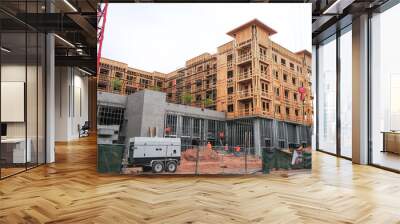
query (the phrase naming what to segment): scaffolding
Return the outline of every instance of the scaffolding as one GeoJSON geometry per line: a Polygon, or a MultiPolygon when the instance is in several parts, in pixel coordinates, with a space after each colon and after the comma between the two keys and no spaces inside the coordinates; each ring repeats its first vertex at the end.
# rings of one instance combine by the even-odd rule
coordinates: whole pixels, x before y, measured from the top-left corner
{"type": "Polygon", "coordinates": [[[259,148],[286,148],[293,149],[301,147],[299,146],[307,147],[311,145],[311,128],[304,125],[275,120],[274,119],[256,118],[237,119],[225,121],[194,117],[187,116],[168,112],[165,116],[165,137],[174,137],[181,138],[182,146],[205,145],[210,143],[214,146],[228,146],[229,148],[236,147],[245,147],[256,148],[255,142],[260,142],[259,148]],[[255,125],[259,121],[259,126],[255,125]],[[259,140],[254,138],[260,138],[259,140]]]}

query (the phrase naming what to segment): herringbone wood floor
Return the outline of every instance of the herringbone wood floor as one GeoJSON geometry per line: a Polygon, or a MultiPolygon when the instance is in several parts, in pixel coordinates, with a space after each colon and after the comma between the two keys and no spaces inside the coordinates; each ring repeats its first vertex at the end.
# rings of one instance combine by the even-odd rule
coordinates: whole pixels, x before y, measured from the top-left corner
{"type": "Polygon", "coordinates": [[[353,165],[348,161],[320,153],[314,153],[312,172],[286,175],[276,174],[263,176],[221,177],[142,177],[99,175],[95,171],[96,151],[95,138],[87,138],[81,141],[57,145],[57,163],[40,167],[10,178],[0,181],[0,223],[172,223],[322,223],[400,223],[400,175],[381,170],[373,167],[353,165]]]}

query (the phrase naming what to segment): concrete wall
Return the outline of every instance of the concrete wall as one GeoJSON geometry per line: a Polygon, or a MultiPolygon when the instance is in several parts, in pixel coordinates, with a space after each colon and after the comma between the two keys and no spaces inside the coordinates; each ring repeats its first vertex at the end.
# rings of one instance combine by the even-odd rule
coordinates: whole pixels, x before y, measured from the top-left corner
{"type": "Polygon", "coordinates": [[[125,108],[127,104],[127,96],[116,94],[104,92],[97,92],[97,104],[100,105],[102,104],[106,105],[115,106],[119,106],[125,108]]]}
{"type": "Polygon", "coordinates": [[[188,106],[179,104],[167,103],[166,106],[166,111],[168,112],[172,112],[193,117],[199,117],[205,119],[221,120],[225,120],[226,119],[225,114],[224,112],[221,112],[213,110],[203,109],[196,107],[188,106]]]}
{"type": "Polygon", "coordinates": [[[97,128],[97,133],[98,137],[97,140],[97,144],[113,144],[113,141],[117,141],[119,138],[119,132],[120,126],[118,125],[98,125],[97,128]]]}
{"type": "Polygon", "coordinates": [[[141,136],[149,136],[149,128],[156,128],[156,136],[161,137],[163,136],[164,121],[164,117],[166,109],[166,94],[161,92],[149,90],[144,90],[128,96],[127,101],[125,114],[125,118],[127,121],[125,125],[126,133],[126,142],[128,142],[130,137],[141,136]]]}

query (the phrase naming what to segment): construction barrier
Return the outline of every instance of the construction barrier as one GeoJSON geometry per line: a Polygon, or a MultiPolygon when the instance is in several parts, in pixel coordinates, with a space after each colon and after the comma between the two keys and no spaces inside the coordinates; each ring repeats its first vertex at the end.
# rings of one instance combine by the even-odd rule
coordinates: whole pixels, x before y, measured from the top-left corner
{"type": "Polygon", "coordinates": [[[121,172],[122,160],[125,145],[109,144],[99,144],[98,146],[97,159],[97,171],[101,173],[119,173],[121,172]]]}

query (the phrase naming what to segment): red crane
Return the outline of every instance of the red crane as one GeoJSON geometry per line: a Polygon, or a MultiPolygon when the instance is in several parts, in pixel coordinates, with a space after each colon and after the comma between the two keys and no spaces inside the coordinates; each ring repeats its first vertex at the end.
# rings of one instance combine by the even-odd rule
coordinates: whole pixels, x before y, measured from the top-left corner
{"type": "Polygon", "coordinates": [[[97,75],[99,72],[99,66],[101,57],[102,45],[104,37],[104,33],[107,15],[108,4],[106,0],[105,3],[99,4],[98,3],[97,12],[97,43],[98,47],[97,52],[97,75]]]}

